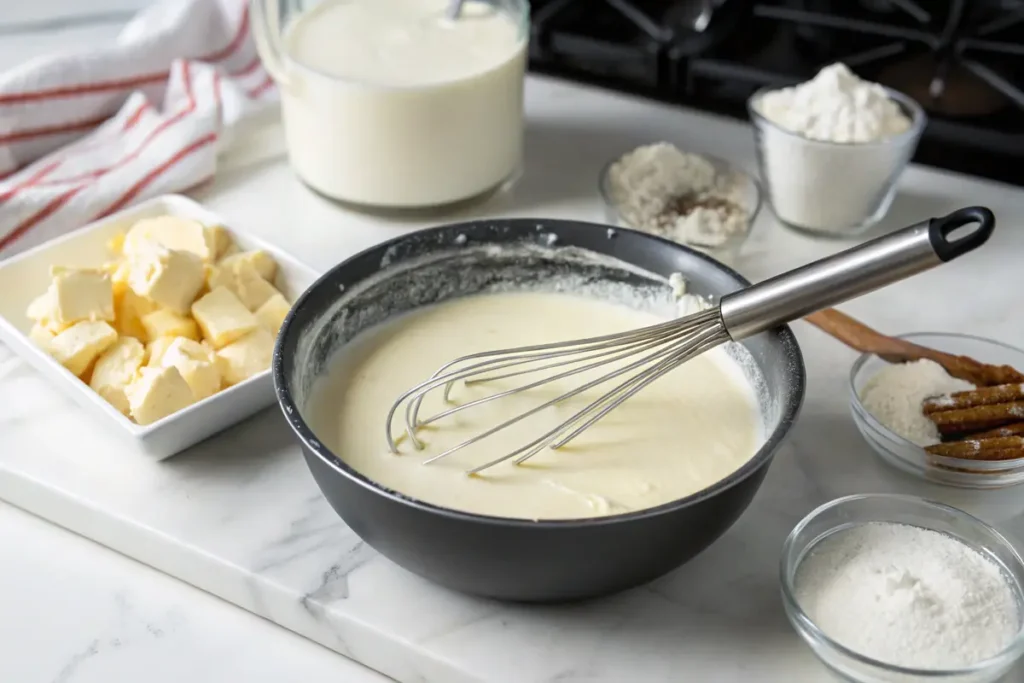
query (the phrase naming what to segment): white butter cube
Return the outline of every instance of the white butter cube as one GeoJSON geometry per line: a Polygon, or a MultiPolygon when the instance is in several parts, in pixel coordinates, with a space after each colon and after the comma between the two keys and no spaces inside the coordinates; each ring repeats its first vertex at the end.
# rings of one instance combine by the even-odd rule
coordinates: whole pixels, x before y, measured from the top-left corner
{"type": "Polygon", "coordinates": [[[228,230],[222,226],[217,225],[206,228],[212,237],[216,252],[216,259],[222,258],[235,246],[231,236],[228,230]]]}
{"type": "Polygon", "coordinates": [[[259,327],[249,334],[217,351],[218,362],[226,386],[232,386],[245,380],[270,368],[275,340],[274,335],[264,328],[259,327]]]}
{"type": "Polygon", "coordinates": [[[130,415],[139,425],[148,425],[191,405],[195,400],[191,389],[178,370],[174,367],[141,367],[137,378],[126,389],[130,415]]]}
{"type": "Polygon", "coordinates": [[[184,337],[195,340],[199,340],[199,329],[195,321],[189,317],[168,309],[159,309],[142,316],[140,322],[145,331],[147,342],[151,342],[161,337],[184,337]]]}
{"type": "Polygon", "coordinates": [[[70,326],[59,321],[54,290],[52,286],[44,293],[34,299],[29,305],[26,311],[26,316],[40,326],[55,334],[62,332],[70,326]]]}
{"type": "Polygon", "coordinates": [[[194,254],[203,262],[212,263],[217,255],[217,238],[215,233],[209,230],[200,222],[187,218],[171,216],[160,216],[138,221],[129,230],[125,236],[122,251],[127,256],[133,256],[150,249],[152,244],[157,244],[169,250],[184,251],[194,254]]]}
{"type": "Polygon", "coordinates": [[[82,321],[114,321],[114,312],[113,291],[110,276],[102,270],[86,269],[55,269],[52,285],[54,309],[59,322],[66,325],[82,321]]]}
{"type": "Polygon", "coordinates": [[[145,347],[138,339],[131,337],[121,337],[97,359],[89,383],[91,388],[126,416],[129,412],[129,403],[125,392],[128,385],[136,378],[145,358],[145,347]]]}
{"type": "Polygon", "coordinates": [[[110,276],[116,305],[116,298],[127,290],[129,290],[129,282],[131,267],[131,262],[127,260],[108,264],[104,267],[110,276]]]}
{"type": "Polygon", "coordinates": [[[218,262],[218,267],[232,269],[237,268],[239,264],[245,263],[252,267],[263,279],[270,283],[274,282],[277,272],[277,263],[269,253],[263,250],[252,250],[228,255],[218,262]]]}
{"type": "Polygon", "coordinates": [[[262,277],[251,262],[247,260],[232,261],[231,257],[232,264],[228,265],[219,264],[208,269],[207,276],[207,281],[210,291],[222,286],[235,294],[245,307],[251,311],[255,311],[269,299],[279,292],[267,281],[262,277]]]}
{"type": "Polygon", "coordinates": [[[48,351],[51,343],[56,334],[39,323],[35,323],[31,329],[28,336],[33,342],[41,348],[48,351]]]}
{"type": "Polygon", "coordinates": [[[48,289],[47,291],[32,300],[26,310],[26,316],[30,319],[41,324],[43,324],[51,318],[56,316],[54,309],[54,300],[52,296],[52,290],[48,289]]]}
{"type": "Polygon", "coordinates": [[[263,304],[255,313],[257,318],[261,324],[276,336],[280,329],[286,316],[290,310],[290,305],[282,294],[277,293],[263,304]]]}
{"type": "Polygon", "coordinates": [[[156,304],[140,296],[130,289],[126,288],[121,291],[115,291],[114,301],[115,315],[114,325],[121,336],[133,336],[143,342],[148,341],[148,333],[142,323],[143,317],[157,310],[156,304]]]}
{"type": "Polygon", "coordinates": [[[104,321],[83,321],[73,325],[57,335],[50,341],[49,350],[50,354],[76,376],[82,377],[96,358],[116,342],[118,337],[117,333],[111,325],[104,321]]]}
{"type": "Polygon", "coordinates": [[[127,286],[127,264],[123,261],[107,261],[98,268],[108,275],[111,281],[113,295],[115,299],[127,286]]]}
{"type": "Polygon", "coordinates": [[[225,249],[225,251],[219,255],[219,259],[223,259],[233,255],[241,252],[241,250],[237,244],[233,242],[225,249]]]}
{"type": "Polygon", "coordinates": [[[149,366],[161,366],[163,355],[173,342],[180,337],[171,336],[159,337],[147,344],[147,359],[146,364],[149,366]]]}
{"type": "Polygon", "coordinates": [[[161,246],[153,246],[133,255],[128,284],[136,294],[181,314],[186,314],[204,284],[205,274],[203,264],[199,257],[190,252],[169,250],[161,246]]]}
{"type": "Polygon", "coordinates": [[[221,373],[209,350],[196,341],[179,337],[172,342],[161,356],[160,364],[165,367],[176,367],[191,389],[196,402],[202,400],[218,392],[221,387],[221,373]]]}
{"type": "Polygon", "coordinates": [[[192,314],[202,331],[203,337],[218,349],[223,347],[248,334],[259,326],[258,320],[231,291],[223,287],[216,287],[192,305],[192,314]]]}

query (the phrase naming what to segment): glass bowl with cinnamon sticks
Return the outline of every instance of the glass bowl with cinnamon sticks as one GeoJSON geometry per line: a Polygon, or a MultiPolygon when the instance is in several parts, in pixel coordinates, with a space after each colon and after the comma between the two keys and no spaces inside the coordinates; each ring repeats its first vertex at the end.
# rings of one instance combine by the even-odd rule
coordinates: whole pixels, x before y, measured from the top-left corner
{"type": "Polygon", "coordinates": [[[1024,373],[1024,350],[993,340],[965,334],[920,332],[893,337],[877,336],[882,345],[874,345],[854,363],[850,375],[852,416],[859,431],[876,453],[890,465],[933,482],[967,488],[1000,488],[1024,483],[1024,373]]]}

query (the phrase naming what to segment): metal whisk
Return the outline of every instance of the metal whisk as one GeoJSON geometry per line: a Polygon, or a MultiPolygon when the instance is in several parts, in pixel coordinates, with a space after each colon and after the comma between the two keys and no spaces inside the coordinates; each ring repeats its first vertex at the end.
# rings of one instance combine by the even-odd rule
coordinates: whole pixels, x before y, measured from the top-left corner
{"type": "Polygon", "coordinates": [[[613,387],[554,428],[517,449],[466,471],[474,475],[508,460],[521,464],[547,447],[558,448],[565,445],[646,386],[691,359],[726,342],[740,340],[874,290],[956,258],[984,244],[994,231],[995,219],[990,209],[970,206],[942,218],[931,219],[722,297],[719,306],[685,317],[627,332],[591,338],[483,352],[457,358],[441,367],[432,377],[401,395],[391,407],[385,427],[391,453],[399,453],[392,431],[394,416],[404,404],[406,435],[417,449],[424,447],[416,435],[416,429],[477,406],[615,363],[623,365],[486,430],[423,462],[429,464],[478,442],[549,407],[598,386],[619,380],[613,387]],[[453,384],[460,381],[473,385],[543,372],[543,376],[519,386],[458,405],[423,419],[418,414],[425,395],[440,389],[446,402],[453,384]],[[977,226],[962,236],[950,239],[950,232],[977,222],[977,226]]]}

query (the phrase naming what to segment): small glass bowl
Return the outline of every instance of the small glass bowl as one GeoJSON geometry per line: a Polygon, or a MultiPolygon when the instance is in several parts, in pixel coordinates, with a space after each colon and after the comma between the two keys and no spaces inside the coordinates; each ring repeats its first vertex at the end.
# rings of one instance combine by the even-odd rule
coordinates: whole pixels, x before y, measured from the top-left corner
{"type": "Polygon", "coordinates": [[[760,175],[766,188],[767,200],[778,220],[790,228],[820,236],[847,237],[863,233],[878,223],[887,213],[896,193],[898,180],[914,153],[928,119],[921,106],[910,97],[890,89],[885,90],[911,120],[911,128],[899,135],[871,143],[838,143],[810,139],[781,127],[765,118],[758,109],[757,103],[771,88],[765,88],[755,93],[748,101],[748,113],[755,127],[756,149],[760,175]]]}
{"type": "Polygon", "coordinates": [[[1024,615],[1024,561],[1008,540],[985,522],[953,507],[913,496],[886,494],[867,494],[843,497],[822,505],[807,515],[790,533],[783,546],[780,568],[781,590],[784,609],[791,624],[823,664],[842,679],[859,683],[907,683],[919,681],[942,681],[946,683],[989,683],[997,680],[1008,672],[1024,652],[1024,621],[1020,625],[1017,634],[1001,653],[968,667],[955,670],[920,670],[894,666],[860,655],[834,641],[822,632],[801,608],[795,597],[795,580],[800,564],[814,546],[830,535],[858,525],[873,522],[901,523],[944,533],[964,543],[998,565],[1008,581],[1017,603],[1019,620],[1024,615]]]}
{"type": "MultiPolygon", "coordinates": [[[[868,412],[858,395],[866,383],[888,363],[873,354],[863,354],[852,366],[850,377],[850,399],[852,416],[856,426],[867,443],[886,463],[931,482],[964,488],[983,489],[1003,488],[1024,482],[1024,459],[994,461],[972,460],[934,455],[890,430],[868,412]]],[[[923,332],[903,335],[897,337],[937,350],[970,357],[983,362],[999,365],[1005,364],[1017,368],[1024,368],[1024,351],[1003,343],[971,335],[923,332]]]]}
{"type": "MultiPolygon", "coordinates": [[[[732,236],[724,242],[715,244],[676,240],[669,236],[661,235],[679,243],[708,255],[728,265],[735,263],[741,247],[746,240],[761,208],[763,195],[760,185],[754,177],[727,161],[701,152],[690,150],[682,150],[702,157],[712,164],[719,174],[732,174],[739,179],[743,186],[740,193],[743,206],[748,212],[748,220],[746,230],[732,236]]],[[[626,220],[622,215],[618,205],[612,198],[609,185],[609,172],[612,166],[624,156],[626,152],[606,164],[600,173],[598,187],[603,203],[606,222],[612,225],[644,231],[626,220]]]]}

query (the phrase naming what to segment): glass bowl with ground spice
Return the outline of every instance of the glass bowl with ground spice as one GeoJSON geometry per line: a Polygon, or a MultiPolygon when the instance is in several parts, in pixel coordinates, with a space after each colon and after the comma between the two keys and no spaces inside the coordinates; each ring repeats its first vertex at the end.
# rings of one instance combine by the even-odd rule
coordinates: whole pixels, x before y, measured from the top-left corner
{"type": "Polygon", "coordinates": [[[812,510],[793,530],[783,545],[780,572],[783,606],[790,623],[823,664],[844,680],[867,683],[929,681],[988,683],[1000,680],[1024,654],[1024,560],[1005,537],[981,520],[955,508],[913,496],[884,494],[841,497],[812,510]]]}
{"type": "Polygon", "coordinates": [[[761,207],[762,193],[757,180],[724,160],[701,153],[685,151],[668,142],[659,142],[633,149],[606,165],[599,177],[599,191],[604,203],[607,223],[657,235],[703,252],[727,264],[734,262],[761,207]]]}
{"type": "MultiPolygon", "coordinates": [[[[1001,488],[1024,483],[1024,386],[1016,383],[984,388],[952,377],[936,363],[925,359],[894,365],[873,354],[864,354],[853,364],[850,376],[850,399],[852,416],[858,429],[871,448],[888,464],[931,482],[965,488],[984,489],[1001,488]]],[[[921,332],[897,337],[929,348],[994,365],[1005,365],[1024,372],[1024,350],[997,341],[964,334],[921,332]]]]}

